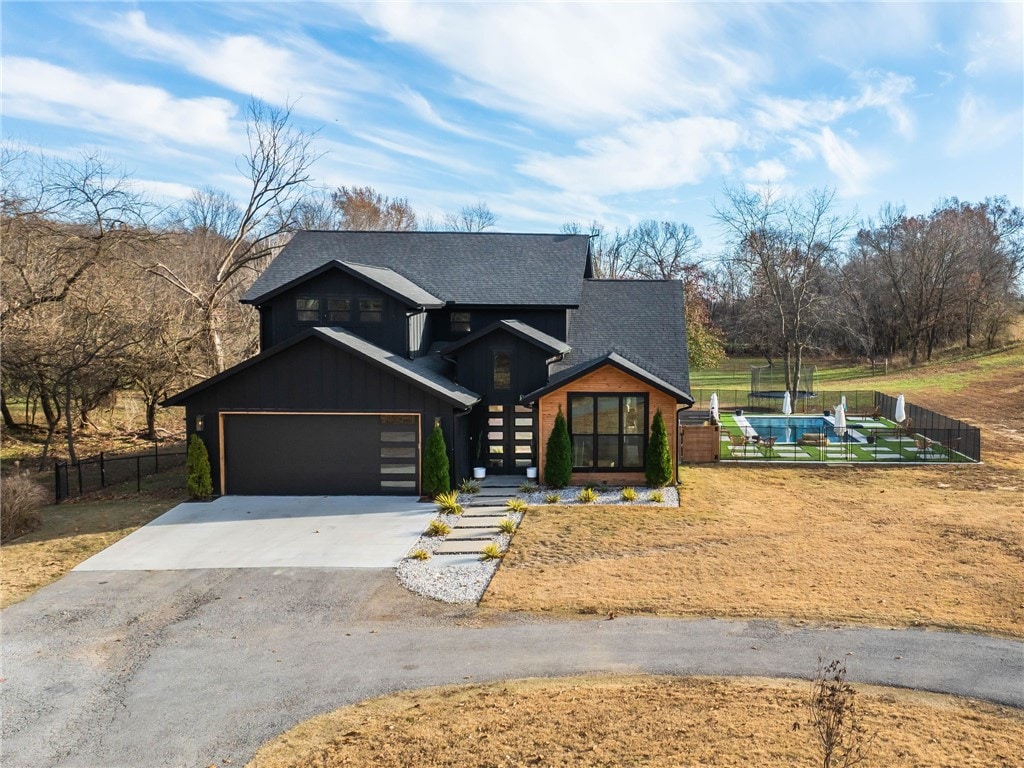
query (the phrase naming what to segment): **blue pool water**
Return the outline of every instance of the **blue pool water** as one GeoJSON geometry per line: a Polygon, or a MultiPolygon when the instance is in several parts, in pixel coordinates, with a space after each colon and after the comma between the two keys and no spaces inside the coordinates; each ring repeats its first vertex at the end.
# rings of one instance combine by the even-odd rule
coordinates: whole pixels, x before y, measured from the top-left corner
{"type": "Polygon", "coordinates": [[[830,444],[842,442],[835,432],[832,423],[821,416],[815,417],[808,417],[746,416],[751,428],[762,438],[775,436],[778,443],[793,443],[806,433],[819,433],[824,432],[830,444]]]}

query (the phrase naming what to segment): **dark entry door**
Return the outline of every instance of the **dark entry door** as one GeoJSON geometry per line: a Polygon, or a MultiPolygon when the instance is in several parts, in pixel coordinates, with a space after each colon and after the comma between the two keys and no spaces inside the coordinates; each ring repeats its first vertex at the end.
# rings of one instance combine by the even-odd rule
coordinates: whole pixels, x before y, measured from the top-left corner
{"type": "Polygon", "coordinates": [[[224,464],[226,493],[237,495],[373,495],[382,494],[415,495],[419,493],[419,425],[416,416],[305,414],[227,414],[224,418],[224,464]]]}
{"type": "Polygon", "coordinates": [[[525,473],[525,468],[534,464],[534,415],[531,409],[523,406],[491,405],[487,407],[487,422],[485,430],[485,440],[488,471],[498,474],[525,473]]]}

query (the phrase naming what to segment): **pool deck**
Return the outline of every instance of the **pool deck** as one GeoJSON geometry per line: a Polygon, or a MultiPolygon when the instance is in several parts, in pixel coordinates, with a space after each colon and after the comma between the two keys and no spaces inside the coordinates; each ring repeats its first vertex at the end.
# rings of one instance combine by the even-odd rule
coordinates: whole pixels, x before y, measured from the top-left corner
{"type": "MultiPolygon", "coordinates": [[[[894,422],[883,418],[847,416],[848,433],[852,441],[819,445],[802,445],[795,443],[776,443],[772,448],[753,442],[742,446],[732,446],[729,435],[742,435],[748,438],[758,435],[756,430],[744,415],[721,414],[722,440],[720,455],[722,461],[851,464],[873,463],[894,464],[974,463],[969,457],[949,448],[934,443],[926,452],[919,449],[914,436],[898,436],[899,426],[894,422]],[[876,430],[885,431],[884,435],[873,435],[876,430]],[[875,436],[873,442],[869,442],[869,435],[875,436]]],[[[830,416],[793,414],[793,419],[820,418],[832,425],[835,420],[830,416]]],[[[784,418],[782,413],[762,415],[784,418]]]]}

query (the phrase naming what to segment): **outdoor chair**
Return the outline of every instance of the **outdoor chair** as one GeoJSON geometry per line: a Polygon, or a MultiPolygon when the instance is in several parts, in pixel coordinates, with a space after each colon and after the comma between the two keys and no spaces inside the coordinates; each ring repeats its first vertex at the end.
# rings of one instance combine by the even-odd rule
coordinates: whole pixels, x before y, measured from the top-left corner
{"type": "Polygon", "coordinates": [[[744,455],[746,455],[746,448],[750,443],[750,439],[744,435],[740,435],[730,434],[729,436],[731,447],[735,450],[742,447],[744,455]]]}
{"type": "Polygon", "coordinates": [[[917,448],[917,456],[920,458],[928,458],[930,454],[934,451],[935,442],[924,436],[917,436],[915,439],[915,444],[917,448]]]}
{"type": "Polygon", "coordinates": [[[764,454],[770,458],[775,444],[777,440],[777,436],[762,437],[759,443],[764,450],[764,454]]]}

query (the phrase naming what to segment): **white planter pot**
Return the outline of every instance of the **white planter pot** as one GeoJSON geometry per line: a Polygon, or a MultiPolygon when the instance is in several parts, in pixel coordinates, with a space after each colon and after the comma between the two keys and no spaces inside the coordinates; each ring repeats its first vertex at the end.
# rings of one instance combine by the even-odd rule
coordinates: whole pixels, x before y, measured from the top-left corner
{"type": "Polygon", "coordinates": [[[473,475],[474,479],[484,479],[486,476],[486,467],[473,467],[473,475]]]}
{"type": "Polygon", "coordinates": [[[538,471],[537,467],[526,467],[526,477],[529,479],[536,479],[538,475],[538,471]]]}

